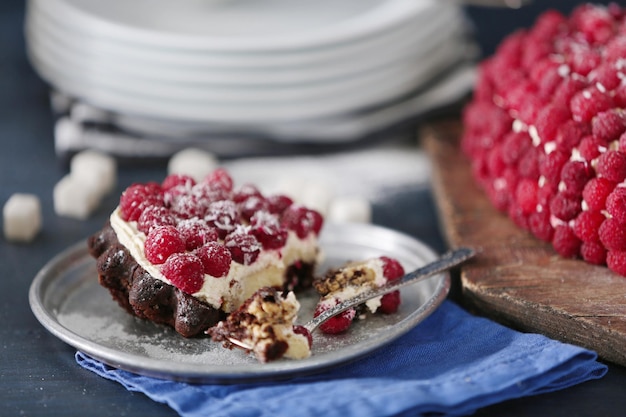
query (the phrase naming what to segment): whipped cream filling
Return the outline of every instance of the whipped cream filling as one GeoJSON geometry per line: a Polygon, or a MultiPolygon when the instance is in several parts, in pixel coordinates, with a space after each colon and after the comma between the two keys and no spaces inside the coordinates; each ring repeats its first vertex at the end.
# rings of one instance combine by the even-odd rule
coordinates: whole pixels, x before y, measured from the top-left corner
{"type": "MultiPolygon", "coordinates": [[[[232,261],[229,273],[224,277],[214,277],[205,273],[203,287],[192,296],[216,308],[229,313],[237,308],[259,288],[267,286],[283,287],[285,270],[296,261],[311,263],[316,261],[318,256],[317,237],[314,233],[310,233],[305,239],[300,239],[294,232],[290,231],[285,246],[279,249],[269,250],[262,250],[255,262],[249,265],[243,265],[232,261]]],[[[147,260],[144,253],[145,233],[138,230],[136,222],[127,222],[122,219],[118,208],[110,215],[110,223],[120,243],[125,247],[140,266],[156,279],[160,280],[168,284],[173,285],[161,272],[159,265],[153,264],[147,260]]]]}

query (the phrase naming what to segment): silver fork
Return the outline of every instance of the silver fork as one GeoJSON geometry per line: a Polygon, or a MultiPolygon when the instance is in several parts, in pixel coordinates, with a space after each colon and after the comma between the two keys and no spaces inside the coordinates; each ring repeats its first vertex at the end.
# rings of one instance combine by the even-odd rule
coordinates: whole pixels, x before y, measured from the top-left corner
{"type": "MultiPolygon", "coordinates": [[[[378,297],[394,291],[401,288],[427,279],[434,275],[445,271],[462,263],[471,258],[475,255],[475,251],[470,248],[462,247],[449,251],[436,260],[421,267],[403,276],[401,279],[390,282],[380,287],[375,288],[338,304],[332,308],[327,310],[303,325],[311,334],[323,323],[334,316],[352,307],[362,304],[370,299],[378,297]]],[[[230,337],[229,340],[233,344],[251,351],[253,347],[239,340],[230,337]]]]}

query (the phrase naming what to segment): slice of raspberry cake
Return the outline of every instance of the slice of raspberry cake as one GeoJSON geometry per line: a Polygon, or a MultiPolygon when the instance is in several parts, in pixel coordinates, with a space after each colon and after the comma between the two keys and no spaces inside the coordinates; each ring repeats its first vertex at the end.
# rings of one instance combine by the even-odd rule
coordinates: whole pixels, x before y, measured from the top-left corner
{"type": "Polygon", "coordinates": [[[121,194],[120,203],[103,229],[87,239],[90,252],[96,259],[100,283],[110,291],[114,299],[129,312],[143,318],[172,326],[182,335],[188,337],[199,334],[238,308],[261,287],[271,287],[290,290],[310,287],[319,250],[317,238],[323,223],[322,216],[318,212],[293,203],[288,197],[280,195],[264,196],[255,186],[247,185],[235,189],[231,178],[225,170],[217,169],[204,180],[196,183],[191,177],[176,174],[168,176],[162,183],[132,184],[121,194]]]}
{"type": "Polygon", "coordinates": [[[503,41],[494,55],[481,63],[472,101],[466,107],[463,114],[464,130],[462,148],[472,161],[473,174],[496,208],[508,214],[515,223],[541,239],[551,243],[556,251],[564,257],[580,257],[593,264],[605,264],[616,273],[626,274],[626,10],[615,4],[607,6],[585,4],[577,7],[568,18],[555,11],[544,12],[530,29],[517,31],[503,41]]]}
{"type": "MultiPolygon", "coordinates": [[[[348,263],[340,268],[331,270],[322,278],[315,279],[313,285],[321,297],[315,309],[314,316],[318,316],[323,312],[348,299],[353,298],[371,289],[379,287],[388,282],[396,280],[404,276],[404,269],[398,260],[385,256],[362,261],[348,263]]],[[[342,333],[348,330],[354,320],[358,318],[364,318],[368,311],[372,313],[380,312],[384,314],[391,314],[396,312],[400,304],[400,291],[396,291],[371,299],[356,308],[351,308],[328,320],[320,326],[320,330],[328,334],[335,334],[342,333]]]]}

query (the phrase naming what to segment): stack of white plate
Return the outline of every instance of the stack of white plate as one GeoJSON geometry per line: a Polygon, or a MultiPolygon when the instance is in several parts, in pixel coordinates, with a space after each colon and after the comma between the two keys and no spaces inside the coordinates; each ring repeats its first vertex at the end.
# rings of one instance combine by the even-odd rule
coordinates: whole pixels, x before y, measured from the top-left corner
{"type": "Polygon", "coordinates": [[[469,59],[465,22],[460,7],[455,1],[428,0],[186,0],[28,0],[26,32],[28,54],[35,69],[56,91],[108,113],[124,126],[140,131],[161,130],[164,125],[179,133],[232,130],[265,133],[296,124],[314,125],[339,118],[347,119],[413,97],[443,73],[469,59]]]}

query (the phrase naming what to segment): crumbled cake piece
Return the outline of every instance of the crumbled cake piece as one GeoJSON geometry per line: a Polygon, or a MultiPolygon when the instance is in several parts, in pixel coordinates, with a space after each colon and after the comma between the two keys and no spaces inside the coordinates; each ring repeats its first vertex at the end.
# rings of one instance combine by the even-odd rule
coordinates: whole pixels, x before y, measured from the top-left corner
{"type": "MultiPolygon", "coordinates": [[[[351,262],[339,268],[328,271],[324,277],[314,280],[313,286],[321,297],[315,309],[314,316],[317,316],[341,302],[400,278],[404,275],[404,268],[397,260],[386,256],[380,257],[358,262],[351,262]]],[[[362,317],[364,312],[390,314],[397,312],[400,302],[400,292],[397,290],[382,296],[368,300],[364,305],[349,309],[326,321],[320,326],[320,330],[329,334],[336,334],[346,332],[355,318],[362,317]]]]}
{"type": "Polygon", "coordinates": [[[294,359],[301,359],[311,356],[311,335],[304,327],[295,325],[300,306],[293,292],[289,292],[284,298],[277,289],[268,287],[259,289],[237,310],[231,313],[226,320],[222,321],[207,331],[214,341],[221,342],[228,348],[248,346],[244,350],[253,353],[260,362],[267,362],[284,357],[294,359]],[[231,338],[241,342],[241,344],[233,343],[231,338]]]}
{"type": "Polygon", "coordinates": [[[559,254],[565,257],[580,257],[593,264],[606,265],[615,272],[626,276],[626,242],[623,231],[626,227],[626,94],[626,10],[617,4],[603,5],[584,4],[575,8],[569,18],[554,10],[542,14],[531,28],[517,31],[503,41],[494,55],[481,63],[472,101],[466,107],[463,115],[464,131],[461,144],[464,151],[471,159],[473,175],[495,207],[509,216],[518,226],[531,232],[538,238],[550,243],[559,254]]]}

